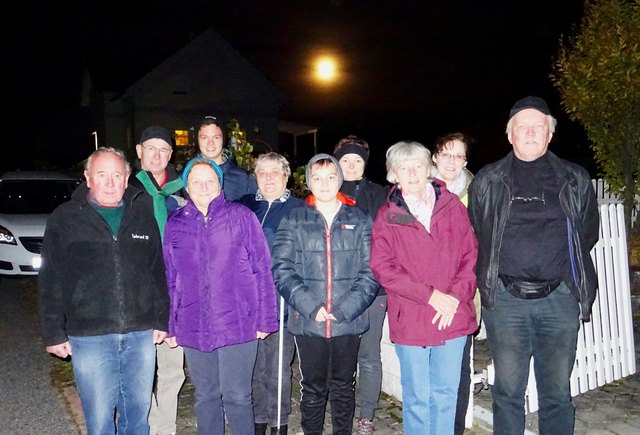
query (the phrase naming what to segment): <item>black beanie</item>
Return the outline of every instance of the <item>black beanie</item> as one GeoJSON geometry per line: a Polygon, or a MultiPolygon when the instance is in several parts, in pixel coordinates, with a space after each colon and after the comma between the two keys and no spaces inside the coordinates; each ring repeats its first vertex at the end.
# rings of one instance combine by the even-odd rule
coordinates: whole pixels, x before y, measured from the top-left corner
{"type": "Polygon", "coordinates": [[[350,142],[345,144],[338,149],[334,151],[334,156],[338,161],[347,154],[356,154],[360,156],[363,160],[366,166],[368,159],[369,155],[369,151],[362,146],[354,142],[350,142]]]}

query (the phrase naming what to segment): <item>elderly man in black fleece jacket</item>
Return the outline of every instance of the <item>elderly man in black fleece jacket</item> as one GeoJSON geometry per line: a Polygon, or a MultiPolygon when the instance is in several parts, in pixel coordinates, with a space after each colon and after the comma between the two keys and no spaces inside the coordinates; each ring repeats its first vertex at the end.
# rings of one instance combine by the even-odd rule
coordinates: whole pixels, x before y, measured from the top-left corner
{"type": "Polygon", "coordinates": [[[72,356],[74,376],[79,391],[88,434],[116,433],[114,415],[118,415],[117,434],[148,434],[147,416],[149,412],[155,365],[155,344],[163,342],[167,332],[169,304],[164,268],[161,237],[154,217],[151,198],[140,190],[127,186],[131,169],[122,152],[111,148],[99,148],[88,158],[85,171],[86,183],[78,187],[70,201],[59,206],[50,217],[45,233],[42,255],[43,264],[39,274],[39,305],[44,342],[48,352],[62,358],[72,356]]]}

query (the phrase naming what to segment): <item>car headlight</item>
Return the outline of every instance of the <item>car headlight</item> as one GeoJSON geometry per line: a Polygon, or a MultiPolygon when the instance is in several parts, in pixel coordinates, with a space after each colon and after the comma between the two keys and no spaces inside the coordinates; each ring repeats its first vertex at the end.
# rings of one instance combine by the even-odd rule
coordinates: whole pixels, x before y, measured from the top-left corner
{"type": "Polygon", "coordinates": [[[40,269],[42,264],[42,258],[40,256],[32,258],[32,267],[37,270],[38,269],[40,269]]]}
{"type": "Polygon", "coordinates": [[[12,233],[6,228],[0,225],[0,244],[18,245],[17,244],[16,239],[12,233]]]}

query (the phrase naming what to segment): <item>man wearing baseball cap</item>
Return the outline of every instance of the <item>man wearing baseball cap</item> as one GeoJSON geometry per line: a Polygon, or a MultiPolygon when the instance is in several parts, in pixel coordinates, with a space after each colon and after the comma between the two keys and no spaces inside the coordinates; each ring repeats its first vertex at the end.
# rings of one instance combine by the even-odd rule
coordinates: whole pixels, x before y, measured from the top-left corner
{"type": "Polygon", "coordinates": [[[557,123],[544,99],[529,95],[516,102],[510,111],[506,132],[513,149],[507,156],[482,168],[472,180],[469,190],[469,215],[479,243],[479,251],[476,269],[478,286],[480,290],[488,342],[495,368],[495,382],[492,388],[494,434],[523,434],[525,422],[525,394],[531,357],[533,358],[540,407],[538,413],[540,434],[574,434],[575,409],[571,400],[570,377],[575,360],[577,337],[580,321],[590,321],[591,308],[596,295],[597,277],[589,254],[599,237],[599,216],[594,189],[588,172],[578,165],[557,157],[548,147],[557,123]]]}
{"type": "MultiPolygon", "coordinates": [[[[136,146],[137,159],[136,164],[140,169],[137,173],[130,175],[129,184],[141,189],[151,196],[153,200],[155,218],[162,238],[164,234],[164,229],[169,213],[186,203],[183,183],[174,166],[170,161],[173,149],[173,135],[164,127],[157,125],[151,125],[142,131],[139,142],[136,146]]],[[[149,415],[150,435],[176,433],[176,424],[179,393],[185,380],[184,363],[184,353],[181,347],[171,348],[165,343],[156,345],[157,357],[157,365],[154,391],[149,415]]]]}

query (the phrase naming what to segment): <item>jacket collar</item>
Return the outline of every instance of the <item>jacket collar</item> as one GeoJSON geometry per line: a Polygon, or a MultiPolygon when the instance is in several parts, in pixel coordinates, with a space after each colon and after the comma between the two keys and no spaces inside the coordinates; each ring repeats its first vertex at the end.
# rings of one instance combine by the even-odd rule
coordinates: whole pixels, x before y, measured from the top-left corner
{"type": "MultiPolygon", "coordinates": [[[[515,158],[514,152],[512,150],[504,157],[496,162],[495,166],[491,168],[489,175],[494,182],[505,181],[508,186],[512,176],[512,165],[515,158]]],[[[577,182],[573,174],[567,170],[561,159],[551,151],[547,150],[546,154],[549,162],[553,168],[559,182],[566,181],[573,185],[577,182]]]]}
{"type": "MultiPolygon", "coordinates": [[[[339,192],[337,195],[337,199],[343,204],[348,205],[352,205],[352,206],[356,204],[356,201],[339,192]]],[[[315,206],[316,204],[316,199],[314,195],[310,194],[306,199],[306,204],[311,206],[315,206]]]]}

